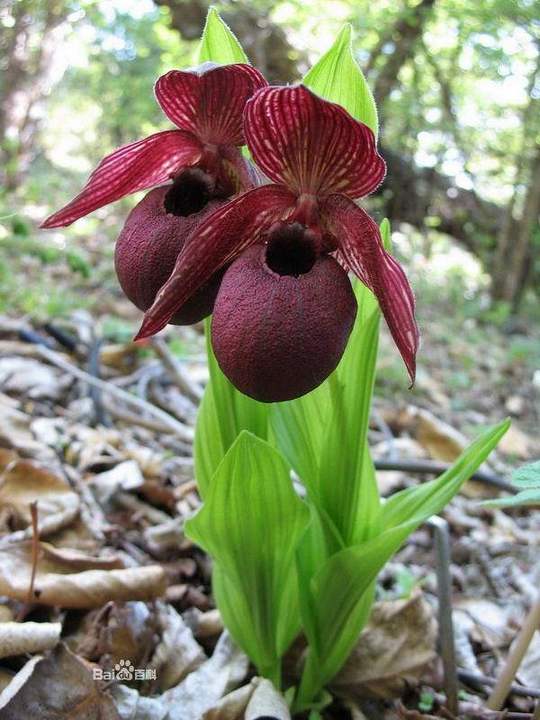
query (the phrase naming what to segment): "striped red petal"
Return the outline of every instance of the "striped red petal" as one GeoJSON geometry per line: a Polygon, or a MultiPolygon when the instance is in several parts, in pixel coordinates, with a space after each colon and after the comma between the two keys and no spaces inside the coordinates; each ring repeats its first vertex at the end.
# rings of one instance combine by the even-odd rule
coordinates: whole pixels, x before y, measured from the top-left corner
{"type": "Polygon", "coordinates": [[[297,194],[306,193],[324,196],[334,193],[342,193],[352,198],[362,197],[375,190],[384,178],[386,167],[384,161],[377,152],[375,137],[370,128],[354,119],[340,106],[322,99],[303,86],[299,85],[290,87],[270,87],[260,90],[246,105],[244,128],[246,140],[256,163],[273,181],[285,184],[297,194]]]}
{"type": "Polygon", "coordinates": [[[181,129],[194,133],[204,143],[243,145],[243,112],[246,101],[260,88],[267,84],[260,72],[247,64],[238,64],[219,66],[207,64],[198,69],[186,71],[173,70],[158,79],[155,88],[156,98],[168,118],[181,129]]]}
{"type": "Polygon", "coordinates": [[[194,137],[180,130],[173,130],[158,133],[118,149],[104,158],[91,175],[85,187],[72,201],[59,211],[50,216],[40,226],[44,228],[50,228],[66,226],[96,209],[119,199],[129,194],[167,181],[182,168],[196,163],[201,154],[201,147],[194,137]]]}
{"type": "Polygon", "coordinates": [[[347,197],[340,195],[332,195],[320,206],[327,228],[335,237],[339,248],[338,252],[348,266],[371,291],[375,294],[395,342],[403,358],[413,384],[416,370],[416,354],[419,343],[419,332],[415,317],[415,302],[414,295],[404,271],[396,260],[384,250],[378,226],[366,213],[347,197]]]}
{"type": "Polygon", "coordinates": [[[294,204],[295,198],[285,187],[277,185],[266,185],[249,191],[239,196],[214,212],[207,220],[202,223],[187,241],[177,260],[176,265],[169,279],[159,292],[151,308],[146,312],[144,320],[136,339],[144,338],[154,334],[163,328],[178,309],[205,283],[221,268],[229,263],[245,249],[259,241],[262,235],[274,221],[283,217],[294,204]]]}

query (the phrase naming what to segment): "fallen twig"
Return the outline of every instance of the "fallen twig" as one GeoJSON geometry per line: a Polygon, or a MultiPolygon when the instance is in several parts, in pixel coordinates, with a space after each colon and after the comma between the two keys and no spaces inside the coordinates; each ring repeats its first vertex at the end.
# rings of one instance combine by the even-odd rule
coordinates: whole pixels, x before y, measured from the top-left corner
{"type": "Polygon", "coordinates": [[[197,383],[192,380],[175,359],[171,353],[165,341],[160,337],[154,337],[152,340],[152,346],[173,378],[175,382],[182,392],[194,402],[198,404],[202,398],[203,394],[203,390],[197,383]]]}
{"type": "Polygon", "coordinates": [[[502,706],[509,693],[514,679],[525,654],[529,646],[534,634],[540,626],[540,595],[538,595],[529,612],[519,633],[514,645],[509,654],[505,665],[487,702],[487,707],[494,710],[499,710],[502,706]]]}
{"type": "MultiPolygon", "coordinates": [[[[468,684],[479,686],[493,687],[497,683],[497,679],[463,669],[458,669],[458,678],[468,684]]],[[[540,689],[538,689],[513,683],[510,687],[509,694],[518,695],[524,697],[540,698],[540,689]]]]}
{"type": "Polygon", "coordinates": [[[157,418],[181,439],[189,443],[193,442],[194,433],[193,429],[182,423],[160,409],[145,401],[106,381],[96,378],[60,357],[57,353],[39,344],[37,348],[41,356],[52,364],[83,381],[100,389],[104,392],[132,406],[157,418]]]}
{"type": "MultiPolygon", "coordinates": [[[[397,470],[410,473],[429,474],[438,475],[448,470],[451,466],[448,464],[430,460],[396,460],[374,459],[375,468],[382,471],[397,470]]],[[[471,476],[471,480],[476,480],[513,494],[516,494],[517,490],[514,486],[493,473],[481,470],[479,470],[471,476]]]]}

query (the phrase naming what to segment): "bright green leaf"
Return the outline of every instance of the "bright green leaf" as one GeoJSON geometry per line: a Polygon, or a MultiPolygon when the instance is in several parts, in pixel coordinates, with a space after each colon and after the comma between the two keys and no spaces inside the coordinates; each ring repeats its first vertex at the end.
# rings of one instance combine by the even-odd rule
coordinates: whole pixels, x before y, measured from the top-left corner
{"type": "Polygon", "coordinates": [[[421,522],[440,511],[458,491],[462,485],[478,468],[497,444],[510,425],[510,420],[505,420],[485,432],[462,453],[449,469],[438,478],[429,482],[408,488],[390,497],[382,507],[383,528],[391,528],[412,520],[421,522]]]}
{"type": "Polygon", "coordinates": [[[293,490],[289,468],[281,456],[266,442],[247,432],[242,432],[230,449],[216,471],[202,508],[186,525],[186,533],[214,558],[217,569],[214,588],[217,603],[234,638],[258,666],[260,673],[279,683],[279,660],[299,630],[298,586],[295,567],[295,547],[309,520],[309,510],[293,490]]]}
{"type": "Polygon", "coordinates": [[[318,475],[320,456],[320,449],[323,443],[331,408],[329,386],[326,381],[315,390],[302,397],[292,401],[273,404],[270,415],[270,419],[277,445],[279,449],[311,493],[317,492],[314,484],[318,475]]]}
{"type": "Polygon", "coordinates": [[[206,22],[198,51],[198,63],[203,63],[209,61],[221,64],[248,63],[248,59],[239,42],[228,26],[222,19],[217,11],[214,7],[210,7],[207,16],[206,22]]]}
{"type": "Polygon", "coordinates": [[[326,99],[339,104],[347,110],[353,117],[362,122],[372,129],[376,137],[378,133],[378,117],[374,99],[366,80],[353,55],[351,36],[352,29],[350,24],[346,24],[341,30],[332,46],[311,69],[303,79],[302,83],[326,99]]]}
{"type": "Polygon", "coordinates": [[[379,324],[379,311],[377,302],[371,292],[356,280],[355,289],[358,305],[357,318],[344,355],[337,370],[330,379],[331,397],[332,406],[321,452],[319,476],[317,482],[319,502],[330,517],[347,545],[359,542],[376,532],[379,509],[379,498],[373,466],[370,458],[367,437],[378,346],[379,324]]]}
{"type": "Polygon", "coordinates": [[[396,494],[382,508],[384,531],[366,542],[346,548],[330,557],[318,572],[311,579],[309,589],[310,597],[302,599],[304,625],[309,644],[309,652],[297,700],[297,709],[302,709],[310,700],[335,674],[349,655],[368,616],[372,601],[373,585],[377,574],[410,534],[423,522],[440,511],[486,458],[509,427],[509,421],[505,421],[486,432],[464,452],[451,469],[436,480],[396,494]]]}
{"type": "Polygon", "coordinates": [[[267,404],[260,403],[242,394],[229,382],[220,369],[212,349],[210,339],[210,322],[206,321],[205,326],[207,341],[207,349],[210,379],[198,413],[194,447],[195,463],[195,473],[200,493],[203,498],[207,493],[212,477],[226,453],[242,430],[247,430],[266,440],[268,433],[268,415],[271,407],[267,404]]]}

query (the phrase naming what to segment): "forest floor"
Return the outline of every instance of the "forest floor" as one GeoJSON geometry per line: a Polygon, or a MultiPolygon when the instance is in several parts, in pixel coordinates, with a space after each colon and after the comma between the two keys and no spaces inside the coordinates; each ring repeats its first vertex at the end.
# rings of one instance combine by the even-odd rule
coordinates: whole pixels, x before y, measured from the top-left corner
{"type": "MultiPolygon", "coordinates": [[[[0,247],[0,549],[0,646],[7,647],[0,668],[0,717],[10,720],[26,717],[45,687],[54,682],[58,717],[71,717],[69,708],[83,702],[100,718],[140,720],[234,720],[242,717],[249,702],[253,718],[269,690],[226,636],[211,597],[209,559],[182,535],[183,520],[200,505],[193,474],[192,440],[198,400],[207,378],[202,327],[168,328],[162,341],[135,346],[130,341],[140,317],[115,286],[110,251],[87,247],[83,255],[45,247],[27,238],[0,247]]],[[[484,469],[508,481],[513,469],[540,456],[540,328],[529,320],[507,322],[483,304],[480,271],[463,267],[464,258],[441,249],[426,260],[404,243],[410,257],[423,337],[417,382],[412,391],[388,335],[383,331],[370,440],[374,459],[399,464],[406,461],[452,462],[463,446],[486,426],[509,414],[514,424],[484,469]],[[452,281],[441,286],[441,272],[452,281]]],[[[501,492],[488,485],[471,481],[445,511],[452,542],[451,573],[457,660],[460,671],[460,718],[503,718],[484,708],[490,680],[496,677],[538,588],[540,523],[537,511],[488,509],[479,502],[501,492]]],[[[446,707],[436,627],[438,591],[432,527],[423,526],[412,537],[380,576],[377,608],[355,652],[332,686],[338,700],[324,712],[328,718],[376,719],[454,717],[446,707]]],[[[540,640],[538,633],[515,680],[526,689],[510,697],[507,718],[532,718],[535,697],[540,697],[540,640]]],[[[377,473],[383,496],[431,476],[397,469],[377,473]]]]}

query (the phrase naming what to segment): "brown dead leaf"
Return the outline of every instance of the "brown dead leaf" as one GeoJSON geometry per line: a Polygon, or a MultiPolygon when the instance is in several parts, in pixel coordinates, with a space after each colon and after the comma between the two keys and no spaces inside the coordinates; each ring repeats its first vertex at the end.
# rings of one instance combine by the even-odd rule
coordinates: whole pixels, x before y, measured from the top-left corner
{"type": "Polygon", "coordinates": [[[191,672],[208,659],[204,652],[193,636],[192,632],[181,616],[171,605],[160,603],[158,610],[158,620],[161,627],[161,639],[149,664],[156,669],[160,689],[166,690],[178,684],[191,672]]]}
{"type": "Polygon", "coordinates": [[[84,658],[98,663],[105,668],[110,668],[121,660],[128,661],[135,667],[141,667],[147,662],[150,651],[154,644],[155,622],[147,604],[139,601],[123,603],[108,602],[103,608],[89,612],[84,619],[76,634],[69,638],[69,647],[84,658]]]}
{"type": "Polygon", "coordinates": [[[56,459],[55,453],[49,448],[36,440],[30,429],[31,417],[18,409],[18,402],[0,392],[0,447],[11,448],[19,452],[26,457],[33,457],[38,458],[42,461],[49,458],[56,459]]]}
{"type": "Polygon", "coordinates": [[[380,602],[375,604],[369,623],[360,636],[357,645],[345,665],[332,682],[331,687],[338,694],[353,698],[369,696],[386,699],[400,696],[406,685],[416,685],[424,673],[427,665],[432,664],[436,657],[437,624],[432,609],[418,590],[410,599],[380,602]]]}
{"type": "Polygon", "coordinates": [[[215,706],[221,698],[240,684],[244,679],[248,670],[249,662],[246,656],[235,645],[226,631],[218,642],[212,656],[184,679],[180,684],[163,693],[160,698],[169,710],[169,720],[200,720],[206,711],[215,706]]]}
{"type": "Polygon", "coordinates": [[[144,478],[138,465],[135,461],[131,460],[122,462],[111,469],[93,476],[89,483],[100,505],[105,506],[119,491],[126,491],[135,490],[141,487],[144,483],[144,478]]]}
{"type": "Polygon", "coordinates": [[[270,718],[274,720],[291,720],[289,709],[283,697],[269,680],[261,678],[248,704],[245,714],[245,720],[264,720],[270,718]]]}
{"type": "Polygon", "coordinates": [[[0,658],[10,657],[27,653],[34,653],[43,652],[52,648],[58,643],[62,627],[60,623],[32,622],[0,622],[0,658]]]}
{"type": "MultiPolygon", "coordinates": [[[[59,550],[40,543],[40,554],[34,586],[33,601],[40,604],[72,608],[90,608],[99,607],[110,601],[147,600],[164,595],[166,583],[165,573],[160,566],[148,566],[117,569],[119,561],[115,558],[92,558],[75,551],[59,550]]],[[[24,541],[0,549],[0,594],[18,600],[26,601],[31,576],[32,562],[31,542],[24,541]]]]}
{"type": "Polygon", "coordinates": [[[118,684],[111,687],[110,693],[113,698],[120,720],[172,720],[165,705],[159,697],[145,697],[140,695],[138,691],[125,685],[118,684]]]}
{"type": "Polygon", "coordinates": [[[467,438],[454,428],[438,418],[432,413],[427,410],[410,405],[400,416],[400,420],[408,425],[415,438],[428,452],[432,458],[446,462],[453,462],[461,453],[468,443],[467,438]]]}
{"type": "Polygon", "coordinates": [[[259,681],[259,678],[253,678],[250,684],[241,687],[229,693],[222,698],[211,708],[203,714],[202,720],[244,720],[244,714],[247,706],[259,681]]]}
{"type": "Polygon", "coordinates": [[[514,633],[508,622],[508,610],[492,601],[480,598],[462,598],[454,600],[454,609],[457,615],[461,612],[465,613],[472,622],[469,632],[470,637],[476,642],[482,642],[486,647],[497,648],[506,646],[511,639],[514,633]]]}
{"type": "Polygon", "coordinates": [[[0,696],[0,714],[3,720],[21,720],[25,718],[33,718],[41,720],[80,720],[82,716],[86,720],[121,720],[110,696],[101,690],[99,685],[93,678],[89,667],[61,643],[46,659],[38,656],[24,666],[0,696]]]}
{"type": "Polygon", "coordinates": [[[72,383],[72,378],[62,374],[57,370],[46,364],[35,359],[15,356],[0,358],[0,384],[6,393],[13,393],[17,395],[24,395],[31,399],[44,399],[56,401],[60,398],[65,389],[72,383]]]}
{"type": "Polygon", "coordinates": [[[64,479],[28,461],[20,459],[15,452],[0,449],[0,512],[6,524],[0,531],[23,530],[25,538],[31,534],[31,521],[30,504],[36,501],[38,505],[38,524],[40,537],[56,531],[72,522],[78,516],[80,504],[78,496],[64,479]]]}
{"type": "Polygon", "coordinates": [[[498,450],[502,453],[524,460],[530,459],[535,450],[535,443],[533,439],[523,431],[513,422],[509,429],[501,439],[498,445],[498,450]]]}

